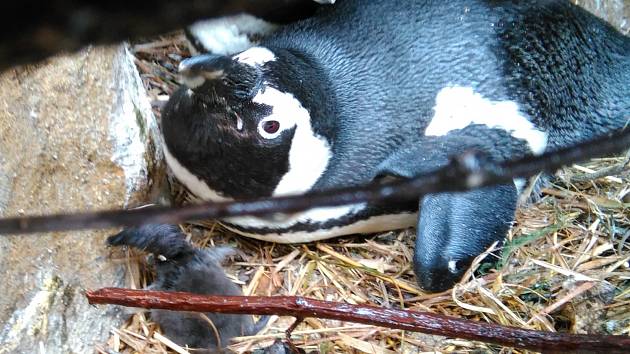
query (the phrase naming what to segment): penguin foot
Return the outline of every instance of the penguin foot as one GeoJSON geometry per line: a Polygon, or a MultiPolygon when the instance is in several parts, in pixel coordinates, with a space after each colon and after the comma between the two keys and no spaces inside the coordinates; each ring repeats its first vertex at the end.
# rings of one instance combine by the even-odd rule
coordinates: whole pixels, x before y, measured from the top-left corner
{"type": "Polygon", "coordinates": [[[466,192],[433,194],[425,196],[420,202],[420,215],[417,230],[416,246],[414,256],[414,266],[419,286],[428,292],[439,292],[451,288],[464,274],[477,256],[484,252],[494,241],[503,241],[513,221],[517,200],[517,193],[514,185],[501,185],[466,192]]]}

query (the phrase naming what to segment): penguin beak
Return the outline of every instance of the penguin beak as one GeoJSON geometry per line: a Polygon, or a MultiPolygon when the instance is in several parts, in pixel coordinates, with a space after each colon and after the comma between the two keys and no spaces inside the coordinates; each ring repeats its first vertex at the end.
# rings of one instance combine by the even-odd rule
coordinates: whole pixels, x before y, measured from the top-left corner
{"type": "Polygon", "coordinates": [[[179,63],[178,71],[181,76],[183,83],[190,88],[194,89],[203,85],[208,80],[214,80],[221,79],[225,74],[231,63],[231,58],[219,55],[209,54],[205,54],[186,59],[179,63]]]}

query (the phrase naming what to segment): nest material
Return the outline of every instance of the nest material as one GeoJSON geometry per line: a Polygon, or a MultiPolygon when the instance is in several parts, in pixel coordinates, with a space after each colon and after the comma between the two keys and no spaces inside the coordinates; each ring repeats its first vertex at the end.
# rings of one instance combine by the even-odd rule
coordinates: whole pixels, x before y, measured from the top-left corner
{"type": "MultiPolygon", "coordinates": [[[[312,244],[286,245],[267,243],[238,236],[215,223],[182,226],[195,244],[201,247],[228,243],[240,250],[240,255],[225,271],[242,287],[245,295],[299,295],[325,300],[427,311],[479,321],[539,330],[578,333],[630,335],[630,170],[626,156],[597,159],[559,171],[551,185],[542,191],[543,196],[538,202],[522,206],[517,210],[516,221],[501,252],[493,249],[487,250],[494,262],[475,265],[462,282],[450,291],[428,295],[416,287],[412,267],[414,229],[370,235],[347,236],[312,244]]],[[[426,351],[516,353],[527,352],[482,343],[331,320],[308,318],[293,333],[293,343],[309,352],[334,353],[417,353],[426,351]]],[[[154,41],[133,46],[136,62],[150,99],[159,106],[179,84],[175,71],[180,59],[190,56],[190,45],[181,33],[174,33],[154,41]]],[[[163,335],[145,312],[136,312],[122,328],[112,330],[112,337],[96,350],[102,353],[184,353],[187,349],[178,347],[163,335]]],[[[272,344],[274,339],[284,337],[284,332],[294,320],[289,317],[274,317],[265,330],[253,337],[236,338],[229,348],[239,354],[272,344]]],[[[141,256],[118,253],[117,259],[127,264],[133,288],[145,287],[152,277],[141,256]]],[[[186,194],[182,187],[173,183],[174,199],[184,203],[186,194]]]]}

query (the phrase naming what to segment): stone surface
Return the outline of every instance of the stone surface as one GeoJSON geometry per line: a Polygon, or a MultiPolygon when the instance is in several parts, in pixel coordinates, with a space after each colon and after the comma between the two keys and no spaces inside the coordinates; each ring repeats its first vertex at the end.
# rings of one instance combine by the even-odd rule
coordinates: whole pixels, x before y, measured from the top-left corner
{"type": "MultiPolygon", "coordinates": [[[[131,56],[123,46],[102,48],[89,48],[75,54],[56,57],[32,67],[26,67],[4,72],[0,77],[0,216],[106,209],[137,205],[148,199],[161,175],[161,150],[156,148],[157,126],[131,56]],[[154,176],[148,171],[158,171],[154,176]]],[[[90,307],[82,294],[82,289],[124,285],[124,273],[121,267],[110,262],[104,240],[113,230],[88,231],[17,236],[0,236],[0,285],[0,353],[84,353],[93,352],[94,345],[107,339],[111,328],[119,325],[124,316],[114,307],[90,307]]]]}
{"type": "Polygon", "coordinates": [[[610,23],[626,35],[630,35],[630,0],[573,0],[572,2],[581,6],[603,19],[610,23]]]}

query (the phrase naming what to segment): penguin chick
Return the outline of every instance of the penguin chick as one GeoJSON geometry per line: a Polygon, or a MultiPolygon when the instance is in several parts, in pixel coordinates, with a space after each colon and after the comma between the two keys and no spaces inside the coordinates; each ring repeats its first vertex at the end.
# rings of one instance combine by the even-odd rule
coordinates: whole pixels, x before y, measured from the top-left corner
{"type": "MultiPolygon", "coordinates": [[[[227,257],[236,253],[232,247],[219,247],[203,249],[196,248],[186,241],[185,236],[176,225],[147,225],[135,228],[130,228],[108,238],[107,243],[112,246],[129,246],[155,254],[156,279],[149,289],[154,290],[191,292],[196,294],[238,296],[243,294],[238,286],[228,279],[220,264],[227,257]]],[[[166,335],[179,345],[205,349],[209,352],[219,352],[228,345],[231,338],[238,336],[252,335],[260,331],[267,324],[268,316],[254,323],[251,316],[216,313],[204,313],[211,324],[200,314],[161,310],[153,310],[152,315],[153,320],[158,323],[166,335]]]]}

